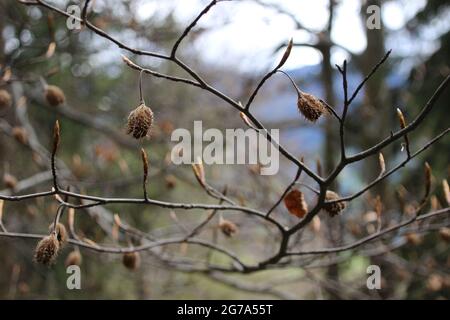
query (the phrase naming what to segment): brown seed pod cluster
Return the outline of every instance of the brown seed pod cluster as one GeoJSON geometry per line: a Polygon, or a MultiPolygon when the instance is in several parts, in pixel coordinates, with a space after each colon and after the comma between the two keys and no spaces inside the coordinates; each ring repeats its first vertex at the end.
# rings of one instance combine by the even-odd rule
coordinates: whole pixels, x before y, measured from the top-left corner
{"type": "Polygon", "coordinates": [[[219,228],[225,236],[230,237],[237,233],[238,229],[237,225],[234,223],[228,220],[224,219],[220,219],[219,224],[219,228]]]}
{"type": "Polygon", "coordinates": [[[128,117],[127,128],[127,134],[131,134],[135,139],[139,139],[147,136],[149,133],[153,123],[154,117],[153,111],[143,103],[135,109],[130,113],[128,117]]]}
{"type": "Polygon", "coordinates": [[[0,110],[3,109],[9,108],[11,105],[12,101],[11,96],[7,90],[1,89],[0,92],[0,110]]]}
{"type": "Polygon", "coordinates": [[[137,252],[128,252],[123,255],[122,262],[124,266],[128,269],[133,271],[138,269],[140,265],[141,261],[140,254],[137,252]]]}
{"type": "MultiPolygon", "coordinates": [[[[346,206],[345,202],[336,202],[329,204],[325,204],[324,207],[325,211],[327,211],[331,218],[337,215],[343,211],[346,207],[346,206]]],[[[340,198],[338,194],[333,191],[327,190],[325,198],[326,201],[332,201],[336,200],[340,198]]]]}
{"type": "Polygon", "coordinates": [[[15,186],[16,188],[18,182],[16,177],[8,173],[5,173],[3,176],[3,182],[6,188],[11,189],[15,189],[15,186]]]}
{"type": "Polygon", "coordinates": [[[15,126],[17,127],[13,127],[11,131],[12,136],[20,143],[23,144],[27,144],[28,140],[28,134],[25,128],[15,126]]]}
{"type": "Polygon", "coordinates": [[[80,251],[76,249],[70,252],[65,261],[65,266],[75,265],[80,266],[82,262],[82,257],[80,251]]]}
{"type": "Polygon", "coordinates": [[[59,242],[55,233],[53,233],[48,236],[44,237],[37,245],[35,251],[34,260],[38,263],[49,266],[53,264],[58,254],[60,247],[59,242]]]}
{"type": "Polygon", "coordinates": [[[299,110],[306,119],[312,122],[316,122],[323,114],[328,112],[324,103],[314,96],[310,94],[298,91],[298,95],[297,106],[299,110]]]}
{"type": "Polygon", "coordinates": [[[304,194],[300,191],[297,189],[293,189],[286,195],[284,199],[284,203],[287,209],[291,214],[296,216],[300,218],[302,218],[306,215],[308,211],[308,207],[306,202],[304,198],[304,194]]]}
{"type": "Polygon", "coordinates": [[[45,97],[48,103],[52,106],[56,106],[60,105],[64,103],[66,98],[64,93],[59,87],[52,85],[48,85],[45,90],[45,97]]]}

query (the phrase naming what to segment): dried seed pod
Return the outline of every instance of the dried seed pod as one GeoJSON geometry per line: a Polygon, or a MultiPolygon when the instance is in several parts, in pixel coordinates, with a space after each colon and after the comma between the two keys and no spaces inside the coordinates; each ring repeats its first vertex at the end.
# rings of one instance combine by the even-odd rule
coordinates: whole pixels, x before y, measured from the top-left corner
{"type": "Polygon", "coordinates": [[[221,218],[219,222],[219,228],[225,236],[230,237],[238,231],[238,227],[232,222],[228,220],[224,219],[221,218]]]}
{"type": "Polygon", "coordinates": [[[60,249],[59,242],[57,238],[56,234],[53,233],[47,236],[40,240],[36,247],[35,252],[34,260],[37,262],[48,266],[54,263],[60,249]]]}
{"type": "Polygon", "coordinates": [[[45,91],[45,97],[48,103],[52,106],[57,106],[64,103],[65,101],[65,95],[63,91],[58,87],[53,85],[47,85],[45,91]]]}
{"type": "Polygon", "coordinates": [[[12,101],[11,96],[7,90],[1,89],[0,92],[0,110],[3,109],[9,108],[11,105],[12,101]]]}
{"type": "Polygon", "coordinates": [[[122,261],[124,266],[128,269],[133,271],[138,269],[140,265],[141,260],[140,258],[140,254],[137,252],[128,252],[123,255],[123,257],[122,261]]]}
{"type": "Polygon", "coordinates": [[[70,252],[65,261],[65,266],[75,265],[80,266],[82,262],[82,258],[81,254],[79,250],[74,250],[70,252]]]}
{"type": "Polygon", "coordinates": [[[308,207],[306,202],[304,198],[304,194],[300,191],[297,189],[293,189],[286,195],[284,199],[284,203],[289,212],[290,213],[300,218],[302,218],[306,215],[308,211],[308,207]]]}
{"type": "MultiPolygon", "coordinates": [[[[60,247],[63,247],[67,241],[68,239],[68,235],[67,231],[65,227],[62,223],[57,223],[56,227],[56,231],[57,239],[59,243],[60,247]]],[[[53,231],[53,223],[49,225],[49,231],[53,231]]]]}
{"type": "Polygon", "coordinates": [[[3,182],[6,187],[10,189],[15,189],[15,186],[16,188],[18,182],[16,177],[8,173],[5,173],[3,176],[3,182]]]}
{"type": "Polygon", "coordinates": [[[131,134],[135,139],[139,139],[147,136],[149,133],[153,123],[154,117],[152,110],[143,103],[135,109],[130,113],[128,117],[127,128],[127,134],[131,134]]]}
{"type": "MultiPolygon", "coordinates": [[[[342,212],[346,207],[346,206],[345,202],[336,202],[329,204],[325,204],[324,207],[325,211],[327,211],[331,217],[335,216],[342,212]]],[[[331,201],[336,200],[340,198],[338,194],[333,191],[327,190],[325,198],[326,201],[331,201]]]]}
{"type": "Polygon", "coordinates": [[[28,134],[25,128],[21,127],[13,127],[11,131],[12,136],[20,143],[23,144],[27,144],[28,140],[28,134]]]}
{"type": "Polygon", "coordinates": [[[314,96],[310,94],[298,91],[298,95],[297,106],[299,110],[306,119],[312,122],[316,122],[321,116],[323,114],[328,112],[324,103],[314,96]]]}

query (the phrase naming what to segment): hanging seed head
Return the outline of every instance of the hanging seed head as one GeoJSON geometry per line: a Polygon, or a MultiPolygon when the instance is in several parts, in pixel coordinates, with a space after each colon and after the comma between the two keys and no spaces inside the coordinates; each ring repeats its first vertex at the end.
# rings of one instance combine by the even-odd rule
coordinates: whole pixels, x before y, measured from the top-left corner
{"type": "Polygon", "coordinates": [[[82,258],[81,254],[79,250],[74,250],[70,252],[65,261],[65,266],[75,265],[80,266],[82,262],[82,258]]]}
{"type": "Polygon", "coordinates": [[[289,212],[290,213],[300,218],[304,217],[308,211],[308,207],[306,202],[304,198],[304,194],[300,191],[297,189],[293,189],[286,195],[284,199],[284,203],[289,212]]]}
{"type": "MultiPolygon", "coordinates": [[[[337,215],[343,211],[346,207],[346,206],[345,202],[334,202],[336,203],[326,204],[324,205],[324,209],[329,213],[330,217],[336,216],[337,215]]],[[[327,190],[325,198],[326,201],[331,201],[336,200],[340,198],[338,194],[332,191],[328,190],[327,190]]]]}
{"type": "MultiPolygon", "coordinates": [[[[56,232],[57,239],[59,243],[60,247],[63,247],[67,241],[68,239],[68,235],[67,231],[65,227],[62,223],[57,223],[55,230],[56,232]]],[[[49,231],[52,232],[53,230],[53,222],[49,227],[49,231]]]]}
{"type": "Polygon", "coordinates": [[[34,260],[38,263],[49,266],[54,263],[60,249],[56,234],[53,233],[47,236],[40,240],[36,247],[35,252],[34,260]]]}
{"type": "Polygon", "coordinates": [[[232,222],[228,220],[222,219],[220,219],[219,226],[219,228],[225,236],[230,237],[238,231],[238,227],[232,222]]]}
{"type": "Polygon", "coordinates": [[[128,252],[123,255],[123,257],[122,261],[124,266],[128,269],[133,271],[138,269],[141,261],[140,256],[138,252],[128,252]]]}
{"type": "Polygon", "coordinates": [[[3,176],[3,182],[6,187],[7,188],[11,189],[15,189],[15,186],[16,188],[18,182],[16,177],[8,173],[5,173],[3,176]]]}
{"type": "Polygon", "coordinates": [[[306,119],[312,122],[316,122],[320,118],[322,114],[327,113],[327,110],[325,106],[319,99],[314,96],[310,94],[298,91],[298,97],[297,106],[299,110],[306,119]]]}
{"type": "Polygon", "coordinates": [[[28,134],[25,128],[21,127],[13,127],[11,133],[12,135],[19,143],[23,144],[27,144],[28,140],[28,134]]]}
{"type": "Polygon", "coordinates": [[[0,91],[0,110],[3,109],[5,109],[11,106],[12,101],[11,96],[6,90],[2,89],[0,91]]]}
{"type": "Polygon", "coordinates": [[[58,87],[53,85],[48,85],[45,90],[45,97],[48,103],[52,106],[57,106],[64,103],[65,101],[65,95],[63,91],[58,87]]]}
{"type": "Polygon", "coordinates": [[[131,134],[135,139],[139,139],[147,136],[151,128],[153,123],[154,117],[152,110],[143,103],[130,113],[128,117],[127,128],[127,134],[131,134]]]}

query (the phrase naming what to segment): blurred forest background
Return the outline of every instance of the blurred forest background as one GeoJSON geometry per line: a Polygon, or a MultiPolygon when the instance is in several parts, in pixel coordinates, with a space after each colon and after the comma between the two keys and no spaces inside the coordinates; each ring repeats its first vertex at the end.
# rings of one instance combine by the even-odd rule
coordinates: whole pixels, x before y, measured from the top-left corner
{"type": "MultiPolygon", "coordinates": [[[[412,119],[450,70],[450,7],[447,1],[353,0],[320,1],[310,7],[311,1],[246,1],[222,2],[212,10],[211,16],[197,26],[180,49],[180,55],[212,84],[238,100],[245,101],[261,77],[279,61],[287,40],[292,36],[295,44],[291,56],[294,60],[284,67],[303,91],[315,94],[340,110],[342,103],[342,82],[334,65],[347,59],[349,64],[349,85],[351,89],[380,60],[388,49],[394,49],[390,59],[367,85],[348,115],[347,140],[352,152],[360,151],[376,143],[398,128],[395,109],[401,107],[407,119],[412,119]],[[243,23],[251,13],[247,24],[259,18],[266,27],[263,31],[254,30],[257,41],[274,27],[281,37],[268,35],[264,48],[258,47],[250,32],[235,33],[234,23],[243,23]],[[365,27],[368,6],[373,4],[382,7],[381,30],[370,30],[365,27]],[[341,39],[356,37],[357,32],[362,39],[356,49],[347,47],[341,39]],[[310,26],[307,15],[321,18],[318,25],[310,26]],[[357,19],[342,23],[342,15],[357,19]],[[350,3],[354,11],[344,12],[350,3]]],[[[20,193],[50,189],[51,175],[45,153],[28,146],[39,140],[45,148],[50,145],[54,121],[59,118],[62,130],[59,168],[65,184],[73,184],[83,192],[95,195],[141,197],[141,163],[138,143],[125,135],[126,116],[139,104],[138,73],[123,64],[120,48],[87,30],[67,30],[66,19],[41,8],[23,5],[13,0],[0,2],[0,52],[1,76],[10,68],[12,81],[0,83],[14,98],[14,107],[0,111],[0,176],[10,175],[18,180],[14,190],[0,184],[0,194],[20,193]],[[67,104],[53,108],[45,103],[40,77],[64,90],[67,104]],[[21,111],[20,104],[26,105],[26,115],[21,111]]],[[[68,290],[65,285],[67,276],[64,261],[71,248],[65,248],[54,267],[48,268],[33,264],[34,240],[0,238],[0,299],[141,299],[328,298],[355,298],[448,299],[450,295],[450,256],[448,232],[430,227],[427,232],[397,236],[395,250],[372,256],[343,252],[341,261],[326,267],[268,270],[249,275],[226,275],[186,273],[167,268],[149,253],[142,253],[142,266],[134,272],[125,268],[119,255],[103,254],[82,250],[82,290],[68,290]],[[383,280],[382,289],[375,292],[366,289],[366,267],[371,264],[381,265],[383,280]]],[[[195,88],[144,75],[144,96],[155,113],[156,122],[151,138],[143,143],[150,157],[149,193],[151,198],[179,202],[212,202],[198,186],[190,166],[174,166],[167,157],[171,149],[170,134],[174,128],[192,128],[194,120],[200,120],[210,128],[246,128],[238,113],[213,96],[195,88]]],[[[449,138],[445,137],[397,173],[357,200],[344,215],[335,219],[322,219],[320,229],[309,228],[304,236],[310,244],[346,243],[344,234],[357,237],[374,231],[373,198],[379,194],[383,202],[383,215],[397,219],[423,190],[423,162],[431,163],[434,177],[432,207],[446,207],[440,181],[449,178],[449,138]]],[[[89,16],[93,23],[131,46],[163,52],[169,50],[184,28],[208,2],[198,0],[178,1],[134,0],[96,1],[89,16]]],[[[319,158],[326,174],[338,161],[338,126],[325,119],[310,125],[297,113],[295,92],[283,75],[277,75],[262,88],[252,107],[267,127],[281,129],[281,141],[296,155],[313,167],[319,158]]],[[[180,213],[152,206],[111,205],[100,208],[96,207],[76,215],[76,228],[81,235],[100,243],[110,243],[112,214],[117,213],[127,223],[158,237],[177,235],[200,218],[194,211],[180,213]]],[[[278,198],[295,173],[293,164],[283,162],[277,176],[259,176],[254,166],[232,165],[207,167],[207,175],[218,190],[228,185],[228,196],[256,207],[267,208],[278,198]]],[[[56,211],[54,199],[39,199],[16,203],[5,202],[4,223],[10,231],[46,233],[56,211]]],[[[206,232],[208,237],[253,260],[252,252],[270,250],[274,245],[263,228],[252,228],[252,219],[225,212],[239,227],[239,233],[231,239],[219,233],[214,220],[206,232]]],[[[447,89],[425,122],[409,137],[414,150],[448,126],[450,93],[447,89]]],[[[378,162],[371,158],[345,169],[334,188],[342,195],[355,192],[378,174],[378,162]]],[[[169,74],[184,74],[171,64],[149,57],[130,56],[141,65],[169,74]]],[[[208,255],[205,249],[188,245],[177,245],[166,248],[172,256],[201,259],[208,255]]],[[[404,156],[399,142],[383,150],[388,165],[396,163],[404,156]]],[[[274,215],[279,219],[292,219],[281,206],[274,215]]],[[[62,9],[78,1],[51,1],[62,9]]],[[[315,194],[307,194],[307,200],[313,202],[315,194]]],[[[220,261],[220,256],[208,257],[220,261]]]]}

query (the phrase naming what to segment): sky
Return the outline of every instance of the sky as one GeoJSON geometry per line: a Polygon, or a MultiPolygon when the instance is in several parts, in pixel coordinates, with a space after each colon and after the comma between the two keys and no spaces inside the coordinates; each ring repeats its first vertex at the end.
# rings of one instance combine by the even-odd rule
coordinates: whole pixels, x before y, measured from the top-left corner
{"type": "MultiPolygon", "coordinates": [[[[244,70],[251,70],[276,63],[282,54],[281,50],[274,59],[273,51],[280,43],[285,42],[292,37],[298,42],[307,42],[311,39],[305,31],[295,31],[295,24],[286,16],[257,4],[250,0],[233,0],[219,3],[197,24],[201,27],[212,27],[212,31],[206,33],[196,41],[196,48],[208,62],[218,62],[225,65],[236,66],[244,70]]],[[[360,8],[360,0],[341,0],[336,13],[332,37],[335,42],[357,53],[363,51],[366,45],[363,27],[359,12],[360,8]]],[[[156,12],[163,15],[173,9],[178,20],[187,25],[194,18],[209,1],[201,0],[174,0],[160,1],[138,0],[139,9],[138,14],[140,19],[148,18],[156,12]]],[[[286,9],[297,17],[302,23],[310,28],[319,30],[325,26],[328,17],[327,8],[328,0],[262,0],[267,3],[273,3],[286,9]]],[[[408,19],[418,10],[425,5],[425,0],[401,0],[388,2],[384,6],[382,12],[382,19],[388,29],[395,30],[400,30],[408,19]]],[[[295,48],[286,65],[287,69],[320,63],[320,55],[316,50],[309,48],[295,48]]],[[[346,57],[344,50],[335,50],[333,55],[334,63],[341,63],[346,57]]]]}

